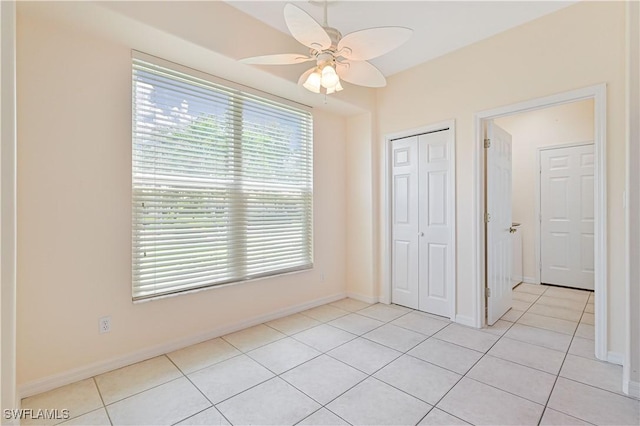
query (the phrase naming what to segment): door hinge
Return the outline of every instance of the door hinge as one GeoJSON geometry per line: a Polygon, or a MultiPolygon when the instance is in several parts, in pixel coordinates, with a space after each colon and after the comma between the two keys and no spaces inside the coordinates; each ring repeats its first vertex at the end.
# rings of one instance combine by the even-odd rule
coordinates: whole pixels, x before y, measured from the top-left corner
{"type": "Polygon", "coordinates": [[[491,146],[491,140],[489,138],[485,138],[484,141],[484,146],[485,150],[486,148],[490,148],[491,146]]]}
{"type": "Polygon", "coordinates": [[[491,215],[487,212],[485,214],[485,223],[489,223],[491,219],[491,215]]]}
{"type": "Polygon", "coordinates": [[[491,297],[491,289],[487,287],[485,290],[486,290],[486,297],[491,297]]]}

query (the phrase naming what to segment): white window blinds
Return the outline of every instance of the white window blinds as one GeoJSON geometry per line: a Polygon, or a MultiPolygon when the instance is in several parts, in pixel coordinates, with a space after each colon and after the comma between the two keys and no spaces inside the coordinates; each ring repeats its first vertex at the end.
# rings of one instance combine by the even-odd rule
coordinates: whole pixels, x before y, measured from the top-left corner
{"type": "Polygon", "coordinates": [[[132,192],[133,214],[132,241],[132,293],[135,300],[288,272],[312,267],[312,118],[308,111],[218,84],[214,78],[197,72],[144,60],[133,56],[132,192]]]}

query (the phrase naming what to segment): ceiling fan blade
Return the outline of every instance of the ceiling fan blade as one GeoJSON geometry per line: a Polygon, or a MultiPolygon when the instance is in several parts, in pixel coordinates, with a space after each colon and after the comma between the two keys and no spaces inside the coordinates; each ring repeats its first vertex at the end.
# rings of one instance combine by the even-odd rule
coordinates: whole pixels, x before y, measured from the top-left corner
{"type": "Polygon", "coordinates": [[[285,5],[284,10],[284,17],[288,28],[294,38],[302,44],[308,47],[319,51],[327,49],[331,46],[331,39],[323,27],[319,24],[306,12],[290,3],[285,5]]]}
{"type": "Polygon", "coordinates": [[[358,31],[347,34],[340,41],[337,46],[337,50],[340,55],[348,59],[359,61],[369,60],[387,53],[403,44],[411,37],[413,30],[401,27],[378,27],[358,31]]]}
{"type": "Polygon", "coordinates": [[[314,57],[306,56],[305,55],[292,53],[293,54],[278,54],[252,57],[241,59],[240,62],[247,64],[270,65],[284,65],[302,63],[316,59],[314,57]]]}
{"type": "Polygon", "coordinates": [[[386,86],[386,80],[383,74],[374,66],[368,62],[364,61],[350,61],[349,63],[343,64],[338,64],[336,71],[340,78],[350,83],[357,85],[369,87],[382,87],[386,86]]]}

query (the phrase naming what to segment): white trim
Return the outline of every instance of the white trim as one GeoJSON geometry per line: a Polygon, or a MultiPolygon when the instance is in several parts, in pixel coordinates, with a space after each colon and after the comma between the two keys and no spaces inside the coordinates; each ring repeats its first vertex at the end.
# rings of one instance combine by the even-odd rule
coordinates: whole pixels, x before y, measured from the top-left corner
{"type": "Polygon", "coordinates": [[[474,114],[475,137],[474,148],[474,160],[475,180],[473,212],[474,218],[472,233],[474,254],[473,258],[474,282],[472,293],[475,304],[474,322],[478,328],[485,324],[484,308],[485,302],[483,295],[485,285],[484,267],[485,260],[484,245],[484,165],[483,130],[485,121],[501,117],[588,99],[594,99],[594,175],[595,179],[594,222],[595,291],[599,294],[595,302],[595,352],[598,359],[605,360],[607,356],[607,216],[606,129],[606,84],[601,84],[479,112],[474,114]]]}
{"type": "Polygon", "coordinates": [[[622,353],[609,351],[607,355],[606,361],[613,364],[619,365],[623,365],[624,361],[624,356],[622,353]]]}
{"type": "Polygon", "coordinates": [[[378,303],[379,302],[387,304],[390,304],[390,301],[383,301],[376,297],[368,296],[357,293],[349,292],[347,292],[346,297],[347,297],[367,303],[372,304],[378,303]]]}
{"type": "Polygon", "coordinates": [[[392,303],[391,290],[391,197],[391,141],[397,139],[440,130],[449,129],[452,145],[450,174],[452,179],[451,186],[453,193],[451,198],[452,206],[448,213],[448,219],[452,225],[452,242],[451,251],[454,255],[447,271],[451,275],[450,290],[451,296],[449,310],[450,314],[449,318],[454,321],[456,317],[457,283],[456,274],[457,270],[456,227],[456,171],[455,166],[456,160],[456,143],[455,120],[451,119],[438,123],[384,135],[383,140],[384,152],[382,157],[384,174],[384,179],[381,189],[381,197],[383,201],[382,216],[383,232],[381,240],[383,258],[381,267],[382,283],[380,294],[380,301],[387,304],[392,303]]]}
{"type": "Polygon", "coordinates": [[[535,272],[536,274],[535,279],[537,283],[542,283],[541,276],[541,270],[542,266],[541,261],[541,225],[540,221],[541,211],[541,157],[542,151],[582,146],[587,145],[593,145],[593,141],[560,144],[549,146],[537,147],[536,152],[536,167],[535,171],[537,175],[535,182],[534,233],[535,267],[536,265],[535,272]]]}
{"type": "Polygon", "coordinates": [[[640,399],[640,382],[625,380],[623,383],[623,392],[632,397],[640,399]]]}
{"type": "Polygon", "coordinates": [[[469,316],[463,315],[456,315],[455,320],[456,323],[467,326],[476,328],[474,318],[469,316]]]}
{"type": "Polygon", "coordinates": [[[640,298],[640,280],[637,263],[640,258],[640,233],[638,222],[640,215],[640,186],[638,182],[640,162],[640,96],[638,92],[640,85],[640,6],[638,2],[626,2],[626,54],[627,60],[625,84],[627,98],[625,107],[626,125],[625,145],[626,155],[625,197],[623,200],[625,208],[625,297],[626,302],[625,317],[626,330],[625,337],[625,362],[623,366],[623,392],[640,399],[640,386],[638,372],[640,360],[640,333],[637,315],[637,309],[640,298]]]}
{"type": "Polygon", "coordinates": [[[256,325],[283,317],[345,298],[347,293],[338,293],[333,295],[278,310],[242,321],[235,324],[216,328],[206,332],[154,346],[125,355],[87,365],[23,384],[19,387],[18,392],[20,399],[51,390],[77,381],[86,379],[112,370],[136,363],[218,337],[256,325]]]}
{"type": "Polygon", "coordinates": [[[540,285],[540,281],[538,280],[534,277],[523,276],[523,281],[521,282],[525,283],[537,285],[540,285]]]}

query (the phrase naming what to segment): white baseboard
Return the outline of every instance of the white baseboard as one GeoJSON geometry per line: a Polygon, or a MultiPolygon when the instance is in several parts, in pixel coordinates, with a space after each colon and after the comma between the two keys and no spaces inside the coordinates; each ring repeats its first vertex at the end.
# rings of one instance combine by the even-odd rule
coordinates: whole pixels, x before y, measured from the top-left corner
{"type": "Polygon", "coordinates": [[[360,294],[351,292],[347,292],[347,297],[367,303],[372,304],[374,304],[380,302],[380,301],[377,297],[373,297],[360,294]]]}
{"type": "Polygon", "coordinates": [[[458,314],[455,318],[455,322],[460,324],[463,325],[476,328],[479,328],[479,325],[477,325],[473,318],[468,316],[458,314]]]}
{"type": "Polygon", "coordinates": [[[623,384],[623,390],[627,395],[640,399],[640,382],[630,381],[625,381],[623,384]]]}
{"type": "Polygon", "coordinates": [[[116,369],[120,368],[158,356],[237,331],[256,325],[283,317],[345,298],[347,293],[340,293],[278,310],[251,318],[232,325],[215,328],[207,332],[176,340],[133,352],[125,355],[97,362],[23,384],[18,387],[18,400],[44,392],[116,369]]]}
{"type": "Polygon", "coordinates": [[[538,285],[541,284],[537,281],[536,281],[535,277],[533,277],[523,276],[522,281],[523,283],[534,284],[538,285]]]}
{"type": "Polygon", "coordinates": [[[607,362],[619,365],[623,365],[624,363],[624,357],[621,353],[613,352],[609,351],[607,354],[607,358],[606,360],[607,362]]]}

